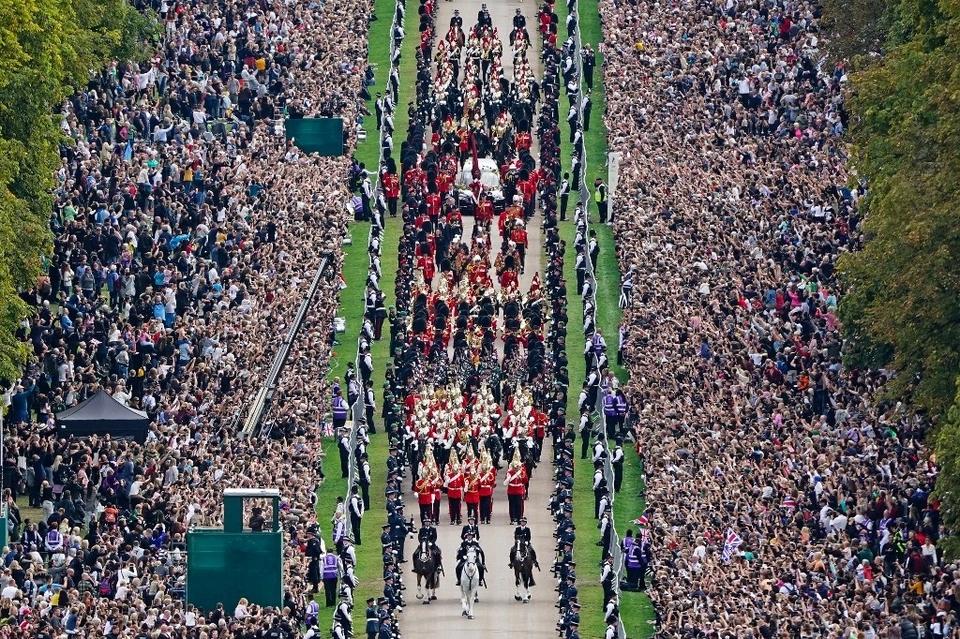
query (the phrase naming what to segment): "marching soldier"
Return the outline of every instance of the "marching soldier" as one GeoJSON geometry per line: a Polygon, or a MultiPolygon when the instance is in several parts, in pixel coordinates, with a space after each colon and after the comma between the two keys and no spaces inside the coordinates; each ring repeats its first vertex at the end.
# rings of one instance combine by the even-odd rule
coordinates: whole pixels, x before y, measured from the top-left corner
{"type": "Polygon", "coordinates": [[[432,518],[434,497],[434,489],[430,475],[430,471],[426,463],[421,463],[419,477],[415,484],[415,490],[418,496],[418,501],[421,525],[424,525],[428,520],[432,518]]]}
{"type": "Polygon", "coordinates": [[[479,488],[478,486],[479,502],[479,519],[481,523],[490,524],[491,520],[493,504],[492,500],[494,487],[496,483],[496,470],[493,465],[489,454],[485,452],[481,458],[481,462],[478,474],[479,488]]]}
{"type": "Polygon", "coordinates": [[[524,503],[524,496],[526,491],[527,479],[527,472],[525,466],[520,462],[519,455],[519,449],[515,449],[513,458],[508,468],[505,483],[507,487],[508,502],[510,521],[511,524],[517,524],[523,515],[524,503]]]}
{"type": "Polygon", "coordinates": [[[448,508],[450,520],[450,525],[459,525],[462,523],[461,516],[461,504],[463,495],[464,481],[464,474],[461,468],[456,450],[452,450],[450,461],[446,464],[444,484],[447,490],[448,504],[448,508]]]}

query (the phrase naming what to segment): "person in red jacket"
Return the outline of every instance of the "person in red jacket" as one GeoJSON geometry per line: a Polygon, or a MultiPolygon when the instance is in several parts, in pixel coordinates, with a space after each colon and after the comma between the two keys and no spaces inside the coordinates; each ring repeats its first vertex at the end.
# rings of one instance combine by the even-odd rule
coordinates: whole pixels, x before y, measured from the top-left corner
{"type": "Polygon", "coordinates": [[[421,525],[432,516],[434,497],[434,488],[429,469],[425,463],[421,463],[419,471],[419,477],[415,485],[415,491],[417,491],[421,525]]]}
{"type": "Polygon", "coordinates": [[[452,450],[450,459],[446,465],[445,472],[444,484],[447,490],[448,504],[448,511],[451,525],[458,525],[462,523],[461,510],[461,504],[463,495],[464,483],[464,475],[455,450],[452,450]]]}
{"type": "Polygon", "coordinates": [[[387,201],[388,210],[391,217],[396,217],[398,208],[398,203],[400,192],[400,185],[398,176],[394,173],[385,171],[381,177],[381,183],[383,186],[385,197],[387,201]]]}
{"type": "Polygon", "coordinates": [[[510,238],[516,245],[519,257],[519,269],[522,274],[525,261],[525,255],[528,244],[528,236],[524,224],[522,220],[517,220],[513,228],[510,233],[510,238]]]}
{"type": "Polygon", "coordinates": [[[475,210],[475,219],[477,223],[482,226],[488,226],[493,216],[494,211],[493,204],[490,198],[484,195],[482,195],[478,204],[475,210]]]}
{"type": "Polygon", "coordinates": [[[511,524],[519,523],[524,511],[524,496],[526,491],[527,479],[527,472],[519,457],[519,449],[515,449],[513,458],[507,471],[505,483],[507,487],[508,503],[510,520],[511,524]]]}
{"type": "Polygon", "coordinates": [[[430,218],[435,221],[438,219],[441,207],[441,198],[439,193],[430,192],[426,195],[425,200],[430,218]]]}
{"type": "Polygon", "coordinates": [[[479,501],[480,503],[479,492],[479,480],[475,471],[472,466],[468,466],[465,462],[464,467],[464,501],[466,505],[468,518],[478,519],[479,501]]]}
{"type": "Polygon", "coordinates": [[[417,258],[417,268],[421,270],[424,278],[424,282],[429,283],[431,282],[435,273],[435,264],[432,256],[428,255],[422,255],[417,258]]]}
{"type": "Polygon", "coordinates": [[[491,520],[493,504],[493,492],[496,482],[496,470],[493,465],[489,453],[485,451],[482,456],[478,473],[479,486],[478,490],[479,496],[480,523],[490,524],[491,520]]]}
{"type": "Polygon", "coordinates": [[[532,138],[529,132],[523,131],[516,135],[515,140],[515,147],[518,152],[524,150],[529,151],[532,144],[532,138]]]}

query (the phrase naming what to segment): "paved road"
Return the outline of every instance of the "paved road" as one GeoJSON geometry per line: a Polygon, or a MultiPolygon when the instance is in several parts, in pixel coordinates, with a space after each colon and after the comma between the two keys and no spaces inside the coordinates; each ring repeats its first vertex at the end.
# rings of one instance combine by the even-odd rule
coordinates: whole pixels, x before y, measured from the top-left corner
{"type": "MultiPolygon", "coordinates": [[[[447,525],[446,502],[441,509],[441,524],[438,528],[439,544],[443,554],[446,573],[437,592],[438,599],[427,605],[416,599],[416,577],[412,571],[412,562],[406,563],[408,574],[405,578],[407,606],[400,622],[404,639],[435,639],[439,638],[476,639],[512,636],[540,639],[556,638],[555,625],[559,616],[556,608],[553,576],[549,572],[553,557],[552,521],[546,506],[551,487],[551,444],[547,439],[541,465],[536,470],[530,484],[530,494],[524,509],[543,572],[535,572],[536,585],[530,602],[525,604],[514,601],[514,576],[508,565],[513,528],[508,522],[506,493],[502,481],[504,470],[499,473],[492,523],[480,528],[480,542],[487,558],[488,572],[486,580],[489,587],[480,591],[480,602],[475,605],[473,621],[461,616],[460,590],[455,581],[456,552],[460,542],[460,527],[447,525]]],[[[407,492],[405,512],[418,513],[415,493],[407,492]]]]}
{"type": "MultiPolygon", "coordinates": [[[[487,589],[482,589],[473,621],[461,616],[460,591],[455,582],[456,551],[460,543],[460,526],[448,526],[444,502],[438,534],[447,572],[437,592],[438,600],[426,606],[416,599],[416,577],[412,572],[412,562],[406,565],[407,605],[400,624],[405,639],[432,639],[455,636],[459,639],[475,639],[516,635],[531,639],[556,637],[555,627],[558,617],[555,601],[554,581],[549,569],[553,560],[553,523],[546,506],[552,486],[551,445],[548,439],[542,455],[542,462],[532,478],[525,511],[533,536],[533,544],[545,572],[534,573],[537,583],[530,603],[525,604],[514,601],[514,576],[508,565],[513,529],[508,520],[506,490],[502,483],[506,470],[500,470],[494,501],[493,524],[481,526],[480,541],[488,562],[487,589]]],[[[508,41],[516,8],[523,10],[534,43],[527,55],[538,76],[542,74],[539,39],[536,29],[536,3],[513,0],[498,0],[487,3],[493,21],[504,41],[504,71],[512,79],[512,54],[508,41]]],[[[528,224],[529,245],[525,272],[521,277],[521,290],[527,291],[535,273],[542,270],[542,216],[538,213],[528,224]]],[[[445,34],[454,9],[459,9],[466,30],[474,23],[482,2],[478,0],[456,0],[440,2],[437,21],[438,36],[445,34]]],[[[406,513],[418,513],[415,494],[407,493],[406,513]]],[[[464,237],[471,238],[473,217],[464,216],[464,237]]],[[[534,157],[539,156],[535,138],[534,157]]],[[[499,238],[494,238],[494,246],[499,247],[499,238]]]]}

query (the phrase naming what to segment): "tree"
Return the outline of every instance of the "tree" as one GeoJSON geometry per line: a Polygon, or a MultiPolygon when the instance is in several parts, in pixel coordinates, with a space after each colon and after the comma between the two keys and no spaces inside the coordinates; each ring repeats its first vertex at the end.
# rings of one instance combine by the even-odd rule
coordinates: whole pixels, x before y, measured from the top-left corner
{"type": "MultiPolygon", "coordinates": [[[[943,502],[940,511],[943,522],[949,530],[960,530],[960,379],[958,377],[956,398],[938,428],[935,441],[939,471],[934,495],[943,502]]],[[[960,540],[955,536],[951,536],[945,546],[949,555],[953,557],[960,555],[960,540]]]]}
{"type": "Polygon", "coordinates": [[[14,0],[0,3],[0,47],[4,52],[4,64],[0,66],[0,378],[14,379],[28,354],[24,345],[15,338],[15,331],[30,309],[17,294],[35,285],[45,255],[49,254],[52,240],[48,223],[53,203],[54,174],[58,166],[60,135],[54,110],[75,87],[84,86],[90,74],[114,56],[149,50],[142,44],[156,33],[156,21],[135,11],[125,0],[14,0]]]}
{"type": "Polygon", "coordinates": [[[960,18],[960,4],[956,1],[904,0],[894,7],[895,20],[891,29],[891,46],[883,58],[853,76],[852,115],[852,164],[858,174],[868,177],[869,192],[865,200],[864,249],[841,258],[841,275],[848,292],[841,303],[841,314],[851,346],[847,357],[853,364],[892,367],[897,373],[887,390],[938,416],[944,413],[953,400],[955,381],[960,370],[960,280],[960,228],[956,223],[960,202],[960,18]]]}

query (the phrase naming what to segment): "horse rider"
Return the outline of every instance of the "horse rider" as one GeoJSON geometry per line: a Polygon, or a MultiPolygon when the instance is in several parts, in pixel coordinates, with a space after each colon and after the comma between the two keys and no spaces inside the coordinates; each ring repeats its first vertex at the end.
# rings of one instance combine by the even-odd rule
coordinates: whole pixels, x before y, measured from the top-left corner
{"type": "Polygon", "coordinates": [[[479,540],[480,536],[480,530],[476,523],[476,518],[472,516],[468,516],[467,524],[462,527],[461,534],[461,539],[462,541],[466,539],[468,533],[472,533],[475,540],[479,540]]]}
{"type": "MultiPolygon", "coordinates": [[[[532,545],[532,534],[530,529],[527,525],[527,521],[526,517],[521,517],[518,524],[514,530],[514,538],[515,546],[519,547],[519,544],[526,543],[530,550],[533,559],[534,567],[540,568],[537,558],[536,552],[532,545]]],[[[511,551],[509,567],[513,569],[513,554],[511,551]]]]}
{"type": "Polygon", "coordinates": [[[433,525],[433,520],[427,519],[418,531],[418,544],[421,549],[425,550],[436,546],[438,538],[437,530],[433,525]]]}
{"type": "Polygon", "coordinates": [[[485,564],[485,556],[483,551],[478,542],[476,541],[472,532],[468,530],[465,537],[460,546],[457,553],[457,564],[456,568],[457,586],[461,585],[461,574],[468,554],[470,550],[474,550],[476,554],[480,578],[480,584],[484,584],[485,564]]]}
{"type": "Polygon", "coordinates": [[[527,519],[525,516],[521,516],[517,526],[515,527],[513,536],[515,541],[525,541],[529,543],[532,542],[532,534],[530,529],[527,525],[527,519]]]}

